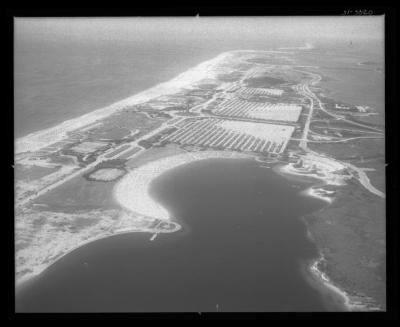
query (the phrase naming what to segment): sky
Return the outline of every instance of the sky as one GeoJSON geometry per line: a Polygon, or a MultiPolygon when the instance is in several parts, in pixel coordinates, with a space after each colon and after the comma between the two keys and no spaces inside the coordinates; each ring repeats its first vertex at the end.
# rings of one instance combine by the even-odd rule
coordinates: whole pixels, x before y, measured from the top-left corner
{"type": "Polygon", "coordinates": [[[155,17],[142,18],[138,17],[126,18],[15,18],[15,36],[29,39],[42,38],[50,41],[65,38],[73,40],[115,40],[144,39],[197,38],[237,38],[250,38],[263,37],[273,39],[300,39],[310,41],[328,39],[354,40],[383,39],[384,27],[384,16],[348,16],[324,17],[312,16],[266,17],[155,17]]]}

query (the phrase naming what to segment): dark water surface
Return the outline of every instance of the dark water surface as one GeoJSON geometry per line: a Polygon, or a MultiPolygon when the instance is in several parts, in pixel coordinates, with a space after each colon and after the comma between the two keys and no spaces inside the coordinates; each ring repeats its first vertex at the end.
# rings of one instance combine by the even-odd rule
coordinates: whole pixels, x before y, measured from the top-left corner
{"type": "Polygon", "coordinates": [[[222,52],[244,48],[259,49],[271,46],[271,42],[250,41],[241,39],[239,41],[211,39],[209,34],[204,40],[194,37],[190,40],[182,40],[175,38],[162,39],[144,38],[140,40],[135,39],[133,32],[133,39],[117,42],[110,40],[94,42],[80,42],[74,39],[60,37],[53,40],[43,39],[35,40],[17,37],[15,41],[14,94],[15,137],[21,137],[33,132],[54,126],[65,121],[104,107],[171,79],[206,60],[210,60],[222,52]]]}
{"type": "MultiPolygon", "coordinates": [[[[237,33],[231,33],[223,36],[219,33],[191,33],[189,38],[176,37],[176,34],[167,35],[162,33],[147,35],[145,30],[138,34],[135,30],[120,39],[99,38],[98,30],[84,32],[88,39],[82,40],[82,31],[75,34],[69,30],[50,36],[46,33],[39,33],[32,37],[29,25],[18,26],[14,48],[14,105],[15,137],[21,137],[33,132],[54,126],[67,120],[106,106],[166,81],[202,62],[213,58],[221,52],[242,49],[265,50],[275,49],[282,46],[301,45],[303,41],[297,36],[292,39],[271,39],[271,35],[254,33],[243,36],[242,28],[238,28],[237,33]]],[[[353,48],[328,43],[318,45],[315,50],[295,53],[294,57],[298,64],[309,64],[329,68],[342,68],[338,70],[326,69],[321,71],[325,74],[334,76],[334,82],[325,86],[334,89],[336,97],[341,98],[345,101],[356,100],[358,105],[382,106],[383,92],[383,77],[376,72],[362,73],[347,70],[349,63],[357,68],[360,61],[378,61],[382,67],[383,55],[383,45],[374,43],[365,45],[354,43],[353,48]],[[353,89],[362,90],[364,83],[370,92],[358,92],[353,89]]],[[[371,66],[363,68],[371,70],[371,66]]],[[[382,112],[381,108],[377,108],[378,112],[382,112]]]]}
{"type": "Polygon", "coordinates": [[[148,233],[136,233],[120,235],[97,241],[82,247],[65,256],[17,294],[17,311],[132,311],[136,312],[157,311],[303,311],[323,311],[335,309],[316,287],[307,280],[304,267],[313,258],[317,257],[317,248],[307,239],[306,228],[299,218],[303,215],[319,209],[324,205],[321,201],[300,195],[299,191],[306,186],[287,180],[268,169],[259,167],[257,162],[249,160],[213,159],[193,163],[174,169],[155,180],[152,186],[152,194],[167,207],[182,225],[182,229],[176,233],[160,235],[152,242],[148,233]]]}

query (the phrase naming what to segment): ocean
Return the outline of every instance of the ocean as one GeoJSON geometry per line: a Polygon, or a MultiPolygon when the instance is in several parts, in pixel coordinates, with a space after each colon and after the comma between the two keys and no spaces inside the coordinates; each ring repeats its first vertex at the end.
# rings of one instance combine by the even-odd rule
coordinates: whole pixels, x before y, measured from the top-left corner
{"type": "Polygon", "coordinates": [[[242,49],[259,49],[264,50],[272,47],[275,43],[260,39],[235,40],[231,38],[222,41],[217,37],[204,38],[178,39],[174,37],[164,37],[156,39],[138,39],[132,36],[132,38],[118,41],[110,40],[94,40],[84,42],[78,39],[60,37],[55,39],[16,37],[14,48],[14,129],[16,138],[54,126],[65,121],[106,106],[152,87],[160,83],[168,81],[192,67],[204,61],[211,59],[224,51],[242,49]]]}
{"type": "Polygon", "coordinates": [[[192,163],[173,169],[154,180],[151,186],[151,194],[171,212],[173,218],[183,226],[181,230],[171,234],[160,234],[154,241],[150,241],[151,233],[135,233],[118,235],[90,243],[66,255],[40,275],[17,294],[16,303],[17,311],[40,312],[172,312],[215,312],[322,311],[341,310],[332,294],[328,294],[310,278],[309,264],[319,256],[315,245],[308,239],[306,228],[299,217],[322,208],[325,204],[317,199],[301,195],[300,191],[310,185],[287,180],[270,169],[260,167],[257,161],[246,159],[210,159],[192,163]]]}
{"type": "MultiPolygon", "coordinates": [[[[29,39],[21,37],[15,39],[14,76],[14,131],[16,139],[47,128],[106,106],[169,80],[199,63],[210,59],[225,51],[242,49],[269,50],[293,44],[290,40],[282,43],[260,37],[241,39],[232,38],[222,39],[212,35],[207,38],[179,39],[175,38],[145,39],[135,39],[120,41],[109,40],[86,42],[75,39],[58,38],[50,40],[46,39],[29,39]]],[[[371,67],[363,66],[364,70],[352,70],[347,68],[361,68],[356,64],[362,61],[375,60],[383,67],[383,55],[375,49],[382,49],[375,44],[355,44],[352,51],[343,46],[338,48],[336,44],[319,44],[316,50],[306,51],[304,55],[300,52],[294,57],[297,63],[322,66],[321,71],[331,77],[331,81],[320,85],[328,88],[333,96],[343,101],[355,102],[355,104],[372,106],[383,115],[384,75],[378,72],[370,71],[371,67]],[[345,59],[341,58],[345,52],[345,59]]]]}
{"type": "Polygon", "coordinates": [[[157,84],[167,81],[198,63],[217,55],[219,51],[208,53],[192,46],[180,46],[163,43],[157,46],[145,42],[119,43],[109,42],[89,44],[61,40],[57,43],[37,42],[26,41],[16,45],[15,60],[15,106],[14,110],[15,126],[15,137],[21,137],[33,132],[57,125],[68,119],[74,118],[103,107],[152,87],[157,84]]]}

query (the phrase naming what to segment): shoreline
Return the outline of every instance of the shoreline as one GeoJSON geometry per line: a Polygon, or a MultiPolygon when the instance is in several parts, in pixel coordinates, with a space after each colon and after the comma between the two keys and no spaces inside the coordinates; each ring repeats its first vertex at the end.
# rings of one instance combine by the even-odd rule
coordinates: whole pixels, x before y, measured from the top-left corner
{"type": "Polygon", "coordinates": [[[116,201],[124,208],[134,213],[162,220],[172,220],[168,211],[154,199],[150,196],[150,186],[153,180],[170,170],[189,163],[201,160],[223,158],[227,159],[232,158],[253,158],[253,156],[233,152],[221,151],[203,151],[193,153],[189,152],[181,154],[166,157],[147,163],[132,170],[125,175],[117,184],[114,189],[113,195],[116,201]]]}
{"type": "MultiPolygon", "coordinates": [[[[216,158],[246,158],[253,159],[260,162],[254,155],[245,155],[233,152],[211,151],[205,151],[196,153],[186,153],[163,158],[146,164],[133,170],[124,177],[125,181],[121,180],[120,185],[117,184],[114,189],[115,191],[114,196],[117,202],[127,209],[142,214],[143,207],[137,206],[138,203],[146,203],[146,209],[151,208],[152,212],[146,212],[146,214],[150,214],[155,218],[161,219],[159,215],[167,220],[171,219],[167,210],[163,208],[160,211],[159,204],[149,194],[149,189],[152,181],[161,175],[170,170],[189,163],[201,160],[216,158]],[[129,190],[126,189],[129,184],[132,185],[142,177],[142,185],[139,187],[134,187],[129,190]],[[155,166],[159,166],[159,169],[155,170],[155,166]],[[144,193],[146,198],[143,202],[144,193]]],[[[335,285],[332,282],[325,273],[318,269],[318,265],[325,259],[321,253],[319,258],[311,261],[308,269],[312,276],[316,278],[318,283],[322,285],[329,291],[338,296],[343,300],[342,305],[349,311],[359,311],[365,308],[362,304],[358,304],[352,301],[348,294],[335,285]]],[[[306,176],[302,175],[302,177],[307,177],[315,179],[323,180],[323,183],[316,184],[302,191],[304,195],[313,197],[331,204],[334,200],[320,195],[314,191],[318,186],[329,185],[329,182],[322,178],[317,178],[314,176],[306,176]]],[[[281,176],[285,174],[290,174],[289,172],[282,170],[282,166],[276,165],[278,171],[274,170],[277,173],[281,172],[281,176]]]]}
{"type": "MultiPolygon", "coordinates": [[[[218,64],[229,56],[233,58],[236,52],[250,52],[254,50],[235,50],[222,53],[210,60],[205,61],[170,80],[162,83],[105,107],[98,109],[49,128],[31,133],[15,140],[15,154],[28,151],[34,151],[65,138],[68,132],[98,124],[100,120],[116,112],[161,96],[173,94],[185,88],[189,88],[204,79],[213,79],[218,73],[218,64]]],[[[150,196],[150,187],[153,180],[170,170],[195,161],[216,158],[252,158],[258,161],[256,156],[225,151],[203,151],[199,152],[192,152],[161,158],[130,170],[114,187],[113,196],[117,202],[126,210],[160,220],[169,221],[173,220],[168,211],[150,196]]],[[[346,176],[336,173],[339,163],[333,159],[309,155],[309,163],[318,162],[322,167],[322,175],[312,172],[305,172],[308,168],[296,169],[292,163],[284,164],[273,164],[273,170],[282,176],[308,180],[312,185],[299,193],[324,201],[328,206],[336,199],[328,195],[335,192],[326,190],[322,187],[331,185],[336,186],[345,185],[346,176]],[[333,168],[328,165],[333,162],[333,168]]],[[[319,248],[319,257],[310,262],[308,270],[317,282],[328,290],[336,294],[343,300],[343,304],[347,311],[370,311],[369,307],[359,301],[352,300],[351,295],[336,286],[320,268],[325,259],[319,248]]],[[[88,240],[62,254],[53,262],[45,268],[36,270],[23,276],[15,285],[20,288],[26,283],[31,281],[66,255],[83,246],[98,240],[122,234],[140,232],[155,233],[149,230],[127,229],[107,235],[99,236],[88,240]]]]}
{"type": "MultiPolygon", "coordinates": [[[[115,185],[113,193],[114,198],[121,206],[123,211],[128,211],[128,215],[131,214],[141,216],[145,216],[151,219],[158,219],[164,221],[174,221],[176,228],[170,231],[157,232],[151,229],[123,228],[109,234],[87,239],[79,245],[75,246],[63,253],[48,265],[41,265],[37,267],[33,271],[15,279],[15,288],[17,292],[27,283],[38,276],[65,256],[83,246],[95,241],[118,235],[138,232],[143,233],[155,234],[162,233],[172,233],[178,231],[183,227],[174,219],[170,217],[168,211],[161,206],[150,196],[149,191],[151,182],[156,178],[169,170],[185,164],[201,160],[216,158],[252,158],[252,156],[232,152],[216,151],[203,151],[205,152],[193,153],[188,152],[181,154],[166,157],[149,162],[130,171],[115,185]],[[141,187],[137,187],[131,188],[128,192],[129,196],[133,195],[129,191],[135,193],[132,198],[139,200],[124,206],[118,197],[125,193],[124,185],[128,187],[133,179],[141,182],[141,187]],[[122,182],[122,189],[117,190],[122,182]],[[158,165],[160,169],[153,169],[158,165]]],[[[129,197],[121,201],[132,200],[129,197]]]]}
{"type": "Polygon", "coordinates": [[[332,203],[335,199],[334,197],[326,196],[326,194],[330,194],[329,191],[324,190],[322,187],[332,185],[339,186],[344,184],[337,182],[333,182],[329,177],[325,176],[319,176],[316,174],[304,173],[300,173],[293,169],[293,164],[289,163],[290,164],[276,166],[275,171],[279,174],[287,178],[288,177],[293,175],[306,182],[307,182],[307,178],[313,185],[309,187],[301,192],[301,194],[315,198],[323,201],[327,203],[328,205],[332,203]],[[311,182],[311,180],[320,181],[315,183],[311,182]]]}
{"type": "MultiPolygon", "coordinates": [[[[343,305],[346,310],[351,312],[358,311],[376,311],[377,307],[371,308],[367,304],[359,300],[353,300],[350,294],[336,285],[323,270],[319,268],[320,264],[326,260],[320,247],[314,240],[309,229],[307,221],[302,216],[302,222],[306,225],[308,237],[314,242],[319,252],[319,256],[311,261],[308,270],[318,283],[338,296],[343,300],[343,305]]],[[[334,197],[327,197],[320,194],[318,192],[322,187],[331,185],[340,186],[345,185],[345,177],[343,180],[337,179],[332,180],[329,176],[319,176],[315,174],[302,174],[293,169],[293,164],[290,163],[285,165],[277,165],[274,170],[279,174],[286,177],[293,176],[297,176],[305,182],[307,179],[312,180],[318,180],[322,183],[313,184],[312,186],[302,191],[304,195],[313,197],[327,202],[327,205],[320,210],[326,210],[335,199],[334,197]]]]}
{"type": "MultiPolygon", "coordinates": [[[[339,287],[334,284],[331,280],[326,273],[319,269],[319,265],[326,259],[321,252],[320,255],[317,259],[313,261],[309,268],[310,271],[318,281],[320,283],[337,295],[343,299],[343,304],[347,311],[352,312],[363,311],[361,312],[376,311],[368,307],[368,305],[363,303],[359,301],[352,300],[352,297],[345,291],[339,287]]],[[[380,308],[374,308],[376,309],[380,310],[380,308]]]]}
{"type": "MultiPolygon", "coordinates": [[[[133,229],[131,230],[124,230],[118,231],[109,235],[105,235],[96,237],[92,239],[89,239],[73,248],[67,251],[61,255],[53,262],[47,266],[43,267],[43,269],[37,269],[25,275],[19,279],[15,278],[15,288],[16,292],[20,291],[23,287],[23,286],[39,276],[46,270],[55,264],[61,259],[67,255],[80,248],[90,243],[103,239],[119,235],[133,233],[138,232],[136,233],[141,233],[158,234],[153,231],[149,230],[141,230],[133,229]]],[[[181,228],[178,229],[171,232],[177,231],[181,228]]],[[[164,233],[169,233],[167,232],[161,232],[164,233]]]]}
{"type": "MultiPolygon", "coordinates": [[[[124,234],[137,233],[147,233],[151,234],[168,233],[173,233],[179,231],[182,227],[180,224],[175,222],[175,228],[172,230],[164,230],[158,231],[150,228],[145,228],[141,229],[136,227],[131,228],[123,227],[114,231],[110,232],[110,234],[102,235],[87,239],[58,256],[54,261],[47,265],[42,265],[38,267],[31,272],[24,275],[18,279],[17,277],[15,280],[15,287],[16,291],[22,288],[24,284],[29,282],[33,279],[37,277],[46,270],[52,266],[56,263],[61,259],[72,252],[88,244],[99,240],[104,239],[115,236],[124,234]]],[[[124,215],[124,213],[121,214],[124,215]]]]}
{"type": "Polygon", "coordinates": [[[292,53],[288,51],[240,49],[225,51],[208,60],[201,62],[197,65],[183,72],[169,80],[159,83],[154,86],[108,105],[91,111],[82,115],[69,119],[50,127],[33,132],[15,139],[14,150],[15,154],[38,151],[41,148],[60,141],[65,138],[67,133],[82,128],[88,127],[92,124],[100,123],[98,121],[116,112],[125,108],[143,103],[155,98],[176,93],[187,87],[199,82],[204,79],[213,79],[218,73],[218,65],[225,60],[234,58],[236,53],[252,53],[256,52],[269,53],[292,53]]]}
{"type": "MultiPolygon", "coordinates": [[[[343,304],[344,308],[348,311],[353,311],[350,305],[350,299],[346,292],[342,290],[331,282],[328,276],[317,267],[325,259],[318,245],[313,238],[305,220],[301,219],[306,226],[307,230],[307,234],[309,238],[316,246],[319,252],[319,257],[311,261],[308,269],[311,274],[316,280],[316,282],[322,285],[327,289],[331,291],[335,294],[339,296],[343,299],[343,304]]],[[[321,181],[321,183],[314,184],[310,187],[302,191],[301,193],[307,196],[313,197],[321,200],[327,202],[327,206],[332,203],[335,199],[328,197],[324,197],[315,192],[319,187],[327,185],[331,185],[328,178],[316,175],[317,174],[303,174],[298,172],[293,169],[293,164],[290,163],[285,165],[278,165],[275,171],[282,176],[288,177],[284,175],[294,175],[304,180],[308,179],[317,180],[321,181]]]]}
{"type": "MultiPolygon", "coordinates": [[[[143,215],[155,219],[166,221],[171,221],[173,220],[168,211],[164,208],[154,199],[150,196],[150,188],[153,180],[165,173],[173,169],[183,165],[202,160],[213,159],[229,159],[236,158],[257,160],[257,156],[228,151],[202,151],[200,152],[188,152],[181,154],[174,155],[151,161],[133,169],[124,176],[115,186],[113,191],[113,195],[116,201],[127,211],[133,214],[143,215]]],[[[325,259],[321,253],[319,258],[311,261],[308,270],[312,277],[316,279],[319,284],[324,286],[326,290],[330,291],[334,294],[340,296],[343,300],[343,306],[349,311],[353,311],[364,307],[352,302],[347,293],[332,283],[325,273],[318,269],[318,265],[325,259]]],[[[71,249],[64,253],[49,265],[26,275],[18,281],[16,281],[16,291],[38,276],[65,256],[77,249],[95,241],[118,235],[138,232],[154,234],[154,231],[133,229],[129,230],[125,229],[108,235],[99,236],[88,240],[71,249]]],[[[310,191],[317,186],[329,184],[325,180],[323,184],[316,184],[302,191],[303,195],[314,197],[326,202],[326,199],[310,191]]],[[[283,177],[291,172],[282,169],[283,165],[274,165],[273,170],[283,177]]],[[[301,174],[294,174],[299,175],[303,178],[324,180],[323,178],[318,178],[301,174]]],[[[179,228],[170,232],[174,232],[181,229],[181,225],[179,224],[179,228]]]]}
{"type": "Polygon", "coordinates": [[[37,131],[16,139],[15,142],[15,154],[37,151],[41,148],[60,141],[66,137],[67,133],[87,126],[96,123],[100,120],[118,111],[128,107],[143,103],[155,98],[176,93],[187,87],[199,82],[204,79],[215,78],[218,73],[218,65],[223,61],[231,57],[234,57],[235,51],[242,51],[240,50],[224,52],[209,60],[202,62],[194,67],[180,74],[168,81],[160,83],[148,89],[116,102],[108,106],[104,107],[65,121],[52,127],[37,131]]]}
{"type": "MultiPolygon", "coordinates": [[[[317,248],[319,252],[319,257],[313,259],[308,267],[309,271],[316,281],[316,282],[332,292],[342,298],[344,308],[348,311],[355,311],[355,306],[351,304],[350,298],[346,292],[335,285],[333,283],[325,273],[318,268],[318,265],[325,259],[318,244],[317,244],[312,236],[307,223],[302,217],[302,222],[306,225],[308,238],[314,243],[317,248]]],[[[284,165],[278,166],[277,165],[276,172],[283,176],[287,174],[292,175],[301,176],[302,179],[307,179],[319,180],[323,183],[314,184],[310,187],[302,191],[301,193],[307,196],[313,197],[321,200],[327,202],[328,207],[334,200],[334,198],[326,197],[319,195],[316,191],[320,187],[327,185],[330,185],[328,180],[318,176],[314,174],[305,174],[297,173],[289,169],[291,164],[284,165]]],[[[326,209],[325,206],[322,210],[326,209]]]]}

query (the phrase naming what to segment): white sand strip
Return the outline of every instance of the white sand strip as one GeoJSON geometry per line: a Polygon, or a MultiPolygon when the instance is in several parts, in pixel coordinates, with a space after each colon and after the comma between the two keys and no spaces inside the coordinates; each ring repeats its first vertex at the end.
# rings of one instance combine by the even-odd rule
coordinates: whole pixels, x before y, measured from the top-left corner
{"type": "Polygon", "coordinates": [[[233,57],[233,53],[229,52],[225,52],[210,60],[204,62],[190,69],[167,82],[161,83],[149,89],[105,107],[86,114],[76,118],[65,121],[60,124],[50,128],[29,134],[16,140],[15,149],[15,154],[30,151],[36,151],[43,147],[59,141],[66,137],[66,133],[86,126],[106,117],[119,110],[148,101],[151,99],[164,95],[168,95],[176,93],[206,78],[215,78],[218,72],[218,65],[222,62],[233,57]]]}
{"type": "Polygon", "coordinates": [[[146,216],[166,220],[171,219],[169,212],[152,198],[149,193],[150,183],[156,178],[171,169],[195,161],[214,158],[252,158],[251,156],[233,152],[219,151],[201,151],[203,152],[186,153],[168,157],[148,163],[133,170],[124,177],[116,186],[114,190],[114,198],[125,208],[136,213],[146,216]]]}

